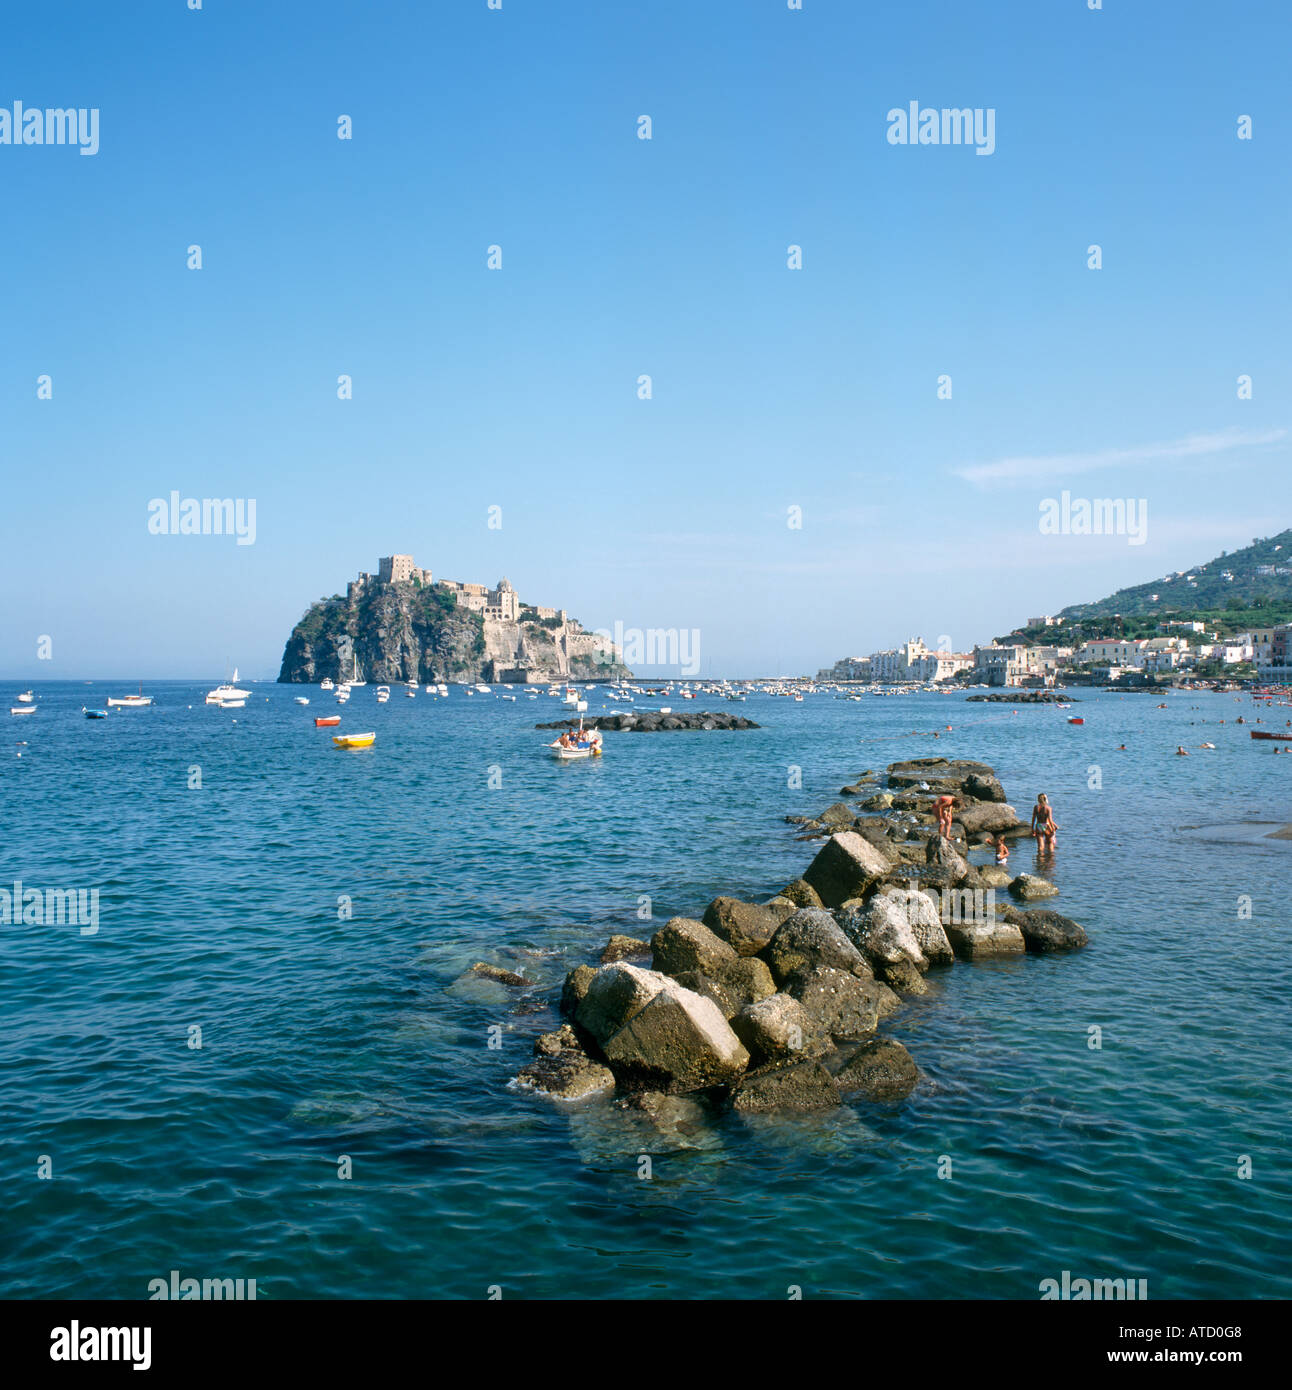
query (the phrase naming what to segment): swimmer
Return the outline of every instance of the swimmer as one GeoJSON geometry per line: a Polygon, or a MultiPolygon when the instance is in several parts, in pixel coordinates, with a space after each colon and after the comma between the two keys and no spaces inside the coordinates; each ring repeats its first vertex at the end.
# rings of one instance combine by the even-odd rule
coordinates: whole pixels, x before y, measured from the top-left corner
{"type": "Polygon", "coordinates": [[[1176,752],[1176,756],[1189,756],[1187,750],[1182,746],[1178,746],[1176,752]]]}

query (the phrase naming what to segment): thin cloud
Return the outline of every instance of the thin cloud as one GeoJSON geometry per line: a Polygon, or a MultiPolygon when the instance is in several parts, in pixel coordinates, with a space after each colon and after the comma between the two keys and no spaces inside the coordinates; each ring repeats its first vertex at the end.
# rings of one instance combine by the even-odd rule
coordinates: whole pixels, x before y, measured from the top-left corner
{"type": "Polygon", "coordinates": [[[1008,457],[990,463],[960,467],[954,470],[957,475],[976,485],[1061,477],[1113,467],[1128,467],[1209,456],[1241,448],[1266,445],[1282,441],[1289,434],[1286,429],[1251,431],[1237,428],[1214,433],[1194,435],[1176,441],[1119,449],[1110,449],[1081,453],[1008,457]]]}

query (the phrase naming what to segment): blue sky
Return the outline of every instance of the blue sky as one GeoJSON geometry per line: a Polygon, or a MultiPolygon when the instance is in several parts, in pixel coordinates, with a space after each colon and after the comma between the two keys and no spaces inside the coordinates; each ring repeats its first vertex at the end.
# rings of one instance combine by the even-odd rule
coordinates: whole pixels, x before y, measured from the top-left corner
{"type": "Polygon", "coordinates": [[[785,0],[526,0],[387,3],[144,0],[21,7],[6,17],[0,105],[99,107],[100,150],[0,145],[7,212],[0,229],[0,393],[5,601],[0,611],[0,675],[28,678],[276,675],[285,637],[308,603],[392,551],[408,551],[440,577],[515,584],[527,601],[569,608],[590,627],[698,628],[706,673],[800,672],[920,634],[964,649],[1033,616],[1183,567],[1289,524],[1289,117],[1285,65],[1292,15],[1284,3],[1127,0],[903,5],[785,0]],[[256,542],[148,534],[148,502],[170,494],[256,498],[256,542]],[[1040,535],[1038,504],[1066,488],[1075,496],[1147,498],[1149,539],[1040,535]],[[996,110],[996,150],[889,144],[886,115],[911,103],[996,110]]]}

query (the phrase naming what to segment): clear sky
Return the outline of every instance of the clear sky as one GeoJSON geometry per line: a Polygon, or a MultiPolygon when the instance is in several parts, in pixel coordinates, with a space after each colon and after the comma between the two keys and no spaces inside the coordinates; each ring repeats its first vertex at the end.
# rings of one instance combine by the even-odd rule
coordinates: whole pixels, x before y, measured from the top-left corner
{"type": "Polygon", "coordinates": [[[0,106],[99,108],[99,151],[0,143],[0,455],[3,477],[0,677],[275,675],[287,634],[308,603],[397,550],[444,578],[514,583],[526,601],[570,609],[587,627],[698,628],[705,674],[796,673],[919,635],[964,649],[1024,620],[1202,560],[1289,525],[1292,119],[1286,70],[1292,11],[1286,0],[1108,0],[1095,12],[1082,0],[802,0],[519,0],[487,1],[181,0],[10,6],[0,56],[0,106]],[[1041,535],[1038,506],[1066,489],[1075,496],[1147,499],[1148,538],[1041,535]],[[255,498],[256,540],[148,533],[150,498],[255,498]],[[995,110],[995,148],[890,143],[888,112],[911,104],[995,110]]]}

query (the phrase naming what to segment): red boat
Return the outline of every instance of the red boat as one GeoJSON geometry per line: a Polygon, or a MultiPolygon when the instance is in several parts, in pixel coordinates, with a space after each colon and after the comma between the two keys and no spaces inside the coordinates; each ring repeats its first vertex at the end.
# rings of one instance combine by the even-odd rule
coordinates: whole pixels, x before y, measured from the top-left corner
{"type": "Polygon", "coordinates": [[[340,721],[340,716],[331,716],[327,717],[316,717],[314,721],[316,727],[332,726],[339,725],[340,721]]]}
{"type": "Polygon", "coordinates": [[[1074,725],[1084,725],[1084,719],[1079,717],[1070,718],[1067,722],[1074,725]]]}
{"type": "Polygon", "coordinates": [[[1280,733],[1269,731],[1250,730],[1250,735],[1251,739],[1264,740],[1292,741],[1292,733],[1280,733]]]}

